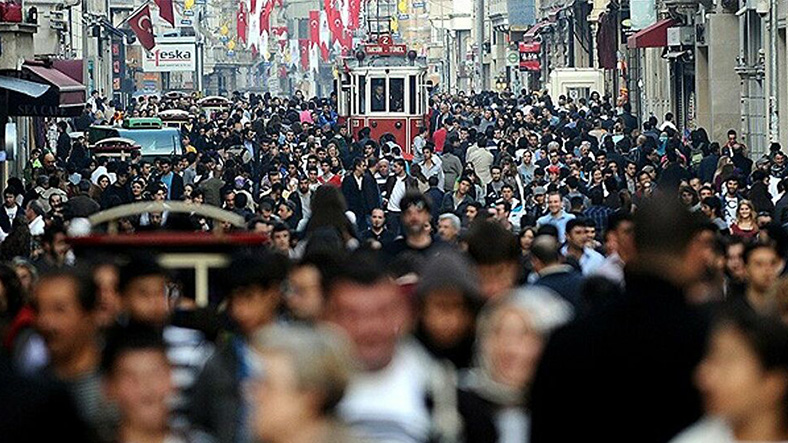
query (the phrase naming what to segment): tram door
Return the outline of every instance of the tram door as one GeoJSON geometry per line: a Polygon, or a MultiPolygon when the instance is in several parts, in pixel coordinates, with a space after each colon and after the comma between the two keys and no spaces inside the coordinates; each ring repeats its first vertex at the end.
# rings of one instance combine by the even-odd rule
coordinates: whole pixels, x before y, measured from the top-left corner
{"type": "Polygon", "coordinates": [[[345,119],[351,116],[351,97],[353,96],[352,91],[352,78],[350,74],[342,73],[335,80],[335,90],[337,94],[337,113],[341,120],[340,123],[344,123],[345,119]]]}

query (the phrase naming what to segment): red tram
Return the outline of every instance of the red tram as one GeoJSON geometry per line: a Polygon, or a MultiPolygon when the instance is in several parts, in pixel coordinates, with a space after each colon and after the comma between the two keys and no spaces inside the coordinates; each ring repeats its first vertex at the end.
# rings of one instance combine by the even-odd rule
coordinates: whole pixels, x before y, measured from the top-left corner
{"type": "Polygon", "coordinates": [[[429,92],[426,76],[427,70],[426,60],[402,44],[394,44],[390,35],[380,35],[376,42],[362,45],[354,56],[341,59],[335,86],[337,94],[338,112],[341,124],[347,124],[350,132],[356,137],[363,128],[370,128],[370,138],[379,140],[393,137],[396,144],[402,147],[404,158],[412,158],[411,144],[418,133],[419,128],[428,124],[429,108],[428,104],[429,92]]]}

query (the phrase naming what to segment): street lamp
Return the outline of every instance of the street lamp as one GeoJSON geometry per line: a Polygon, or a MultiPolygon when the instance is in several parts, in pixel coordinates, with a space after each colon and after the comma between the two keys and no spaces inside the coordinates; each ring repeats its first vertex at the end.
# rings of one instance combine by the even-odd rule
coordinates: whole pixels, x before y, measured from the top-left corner
{"type": "Polygon", "coordinates": [[[495,86],[498,92],[503,92],[507,87],[508,85],[507,80],[501,77],[496,78],[496,82],[495,86]]]}

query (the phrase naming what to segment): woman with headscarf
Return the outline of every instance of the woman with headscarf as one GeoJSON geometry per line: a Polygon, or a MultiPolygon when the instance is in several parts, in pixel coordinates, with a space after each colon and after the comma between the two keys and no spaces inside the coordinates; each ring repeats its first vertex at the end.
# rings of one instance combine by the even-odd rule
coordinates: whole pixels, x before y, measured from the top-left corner
{"type": "Polygon", "coordinates": [[[546,341],[551,332],[571,319],[573,314],[571,306],[548,289],[532,287],[515,291],[506,298],[484,310],[478,321],[476,351],[474,369],[461,374],[458,397],[458,407],[464,422],[465,441],[479,443],[492,442],[529,442],[529,427],[528,392],[546,341]]]}

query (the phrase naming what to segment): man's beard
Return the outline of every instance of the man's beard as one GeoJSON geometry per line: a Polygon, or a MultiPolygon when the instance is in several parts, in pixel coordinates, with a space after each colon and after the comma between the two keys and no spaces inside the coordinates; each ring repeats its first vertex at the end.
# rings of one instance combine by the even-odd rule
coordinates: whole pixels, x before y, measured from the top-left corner
{"type": "Polygon", "coordinates": [[[406,230],[408,235],[412,235],[413,236],[421,234],[424,230],[424,228],[423,224],[419,223],[411,223],[413,224],[409,224],[405,225],[406,230]]]}

